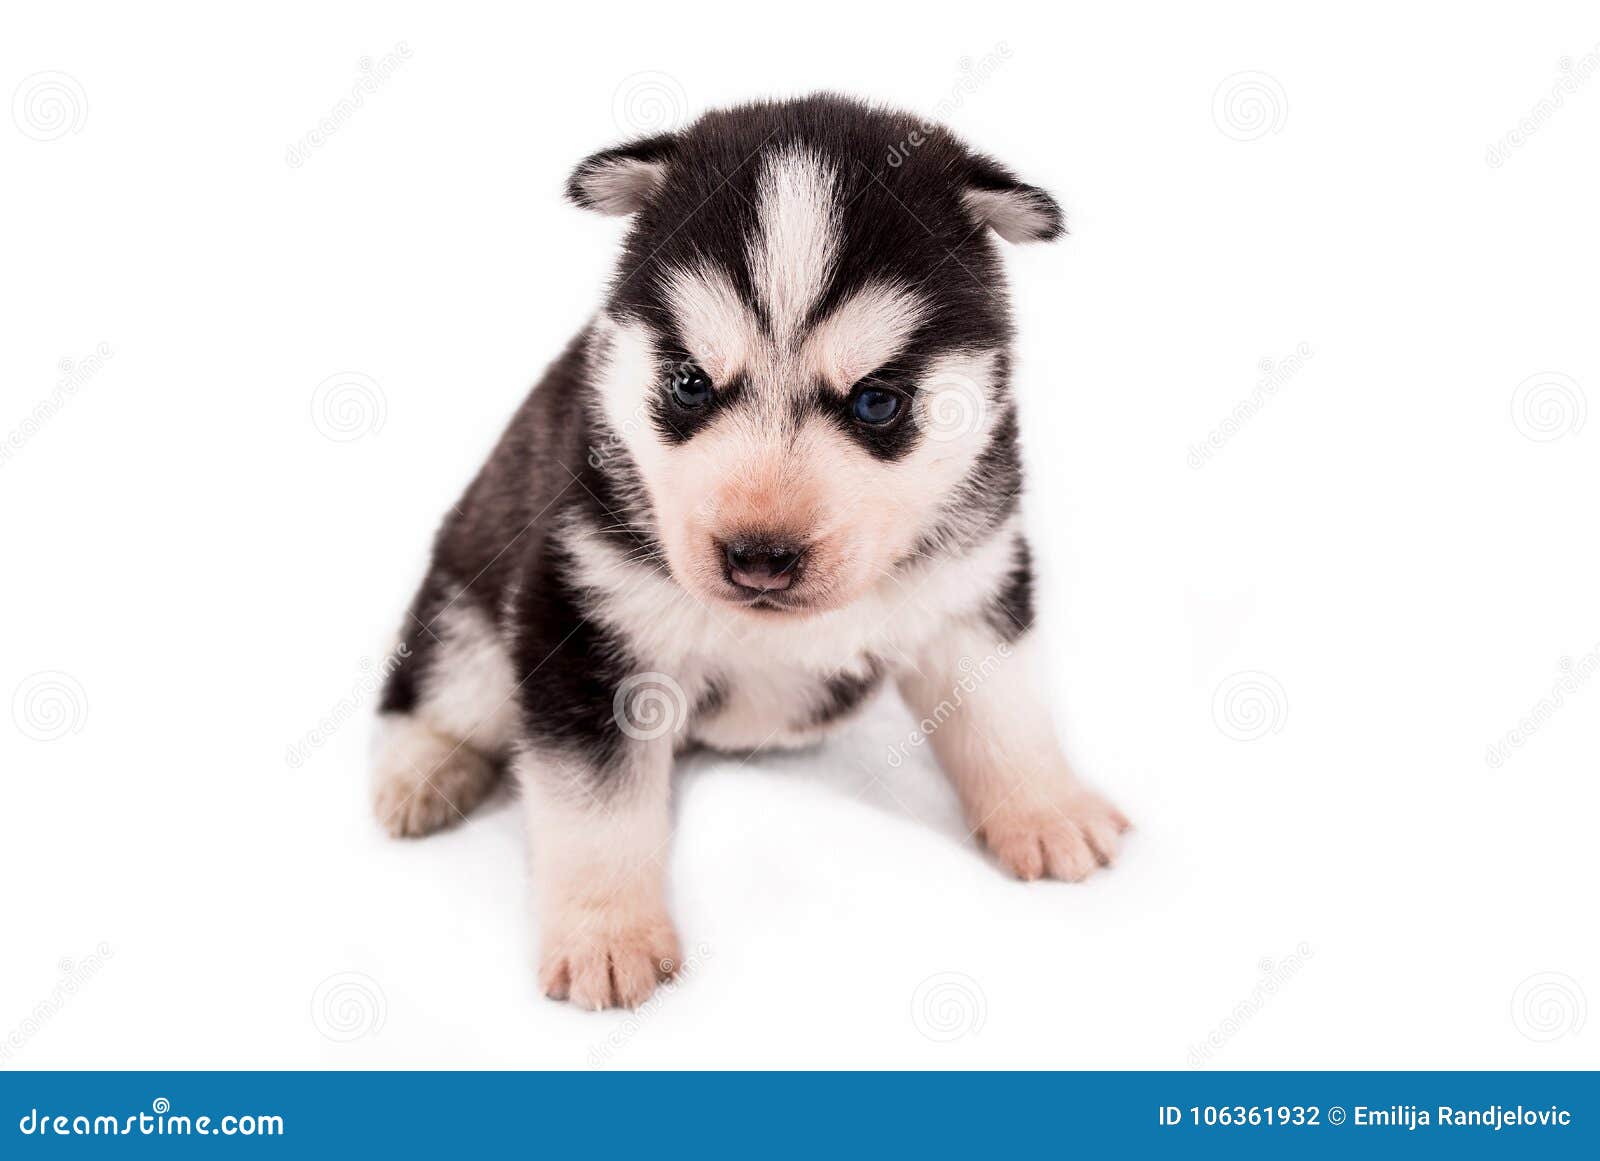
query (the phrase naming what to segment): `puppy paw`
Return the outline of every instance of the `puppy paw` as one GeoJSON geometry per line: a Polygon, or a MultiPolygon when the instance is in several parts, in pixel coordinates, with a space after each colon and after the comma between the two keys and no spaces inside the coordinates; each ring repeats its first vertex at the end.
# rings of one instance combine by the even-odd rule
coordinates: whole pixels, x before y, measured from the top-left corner
{"type": "Polygon", "coordinates": [[[1081,881],[1099,867],[1111,865],[1117,854],[1118,836],[1129,828],[1130,822],[1117,808],[1092,791],[1078,791],[1058,802],[1028,805],[1003,803],[978,825],[977,833],[1005,867],[1021,879],[1032,880],[1045,876],[1068,881],[1081,881]]]}
{"type": "Polygon", "coordinates": [[[459,821],[490,794],[498,778],[498,768],[477,751],[433,731],[414,719],[397,716],[384,722],[374,769],[372,800],[374,812],[381,825],[392,837],[419,837],[459,821]]]}
{"type": "Polygon", "coordinates": [[[540,987],[551,999],[568,1000],[580,1007],[595,1010],[611,1007],[636,1008],[679,969],[679,943],[670,919],[664,914],[619,916],[600,910],[561,917],[554,931],[545,937],[539,976],[540,987]]]}

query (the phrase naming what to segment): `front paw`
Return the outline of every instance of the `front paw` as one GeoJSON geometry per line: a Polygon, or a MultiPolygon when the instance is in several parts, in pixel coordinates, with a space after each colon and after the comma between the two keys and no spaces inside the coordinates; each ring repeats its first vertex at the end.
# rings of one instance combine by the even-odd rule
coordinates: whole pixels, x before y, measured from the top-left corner
{"type": "Polygon", "coordinates": [[[547,996],[593,1010],[611,1007],[636,1008],[652,994],[658,984],[674,976],[680,963],[679,944],[673,925],[665,913],[622,913],[620,908],[583,909],[557,917],[544,939],[538,983],[547,996]]]}
{"type": "Polygon", "coordinates": [[[1104,798],[1090,791],[1078,791],[1055,802],[1033,803],[1003,802],[978,823],[977,833],[1000,861],[1019,878],[1030,881],[1044,876],[1071,881],[1082,880],[1099,867],[1111,865],[1117,854],[1118,836],[1131,826],[1127,818],[1104,798]]]}

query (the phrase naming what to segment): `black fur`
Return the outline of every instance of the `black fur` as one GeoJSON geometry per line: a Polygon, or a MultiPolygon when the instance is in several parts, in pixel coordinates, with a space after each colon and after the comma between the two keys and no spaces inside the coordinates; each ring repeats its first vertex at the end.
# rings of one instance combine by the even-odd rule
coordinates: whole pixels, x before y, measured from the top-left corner
{"type": "Polygon", "coordinates": [[[803,725],[814,727],[829,725],[854,712],[881,684],[885,674],[882,664],[875,658],[869,658],[864,674],[842,673],[833,675],[825,683],[822,700],[813,709],[803,725]]]}

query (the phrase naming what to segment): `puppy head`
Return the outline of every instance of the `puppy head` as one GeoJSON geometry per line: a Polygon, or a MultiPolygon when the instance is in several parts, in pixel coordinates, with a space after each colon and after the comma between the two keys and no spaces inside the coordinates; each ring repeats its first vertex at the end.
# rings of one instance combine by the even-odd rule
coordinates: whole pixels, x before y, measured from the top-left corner
{"type": "Polygon", "coordinates": [[[961,503],[992,442],[1012,439],[1007,378],[1008,310],[992,233],[1015,242],[1052,239],[1063,229],[1057,203],[935,127],[834,96],[711,112],[686,129],[597,153],[579,165],[568,183],[569,198],[588,209],[634,217],[595,345],[600,411],[639,469],[671,570],[691,593],[765,612],[819,610],[847,603],[905,559],[943,511],[961,503]]]}

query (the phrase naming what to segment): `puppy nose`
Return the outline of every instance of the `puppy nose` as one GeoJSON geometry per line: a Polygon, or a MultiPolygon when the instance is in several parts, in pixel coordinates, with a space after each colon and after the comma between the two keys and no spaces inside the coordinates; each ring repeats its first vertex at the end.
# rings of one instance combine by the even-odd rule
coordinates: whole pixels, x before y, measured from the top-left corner
{"type": "Polygon", "coordinates": [[[729,578],[739,587],[759,592],[783,590],[789,587],[794,578],[797,567],[804,554],[804,549],[789,543],[762,538],[746,538],[725,543],[723,547],[729,578]]]}

